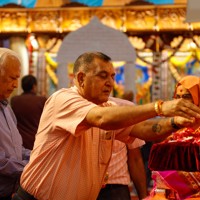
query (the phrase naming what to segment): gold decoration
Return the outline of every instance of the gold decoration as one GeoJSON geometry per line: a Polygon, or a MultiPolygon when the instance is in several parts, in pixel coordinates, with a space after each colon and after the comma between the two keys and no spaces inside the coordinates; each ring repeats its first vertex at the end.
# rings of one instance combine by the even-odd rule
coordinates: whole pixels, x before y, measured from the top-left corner
{"type": "Polygon", "coordinates": [[[1,12],[1,17],[0,28],[2,32],[11,32],[9,31],[17,32],[15,31],[22,32],[20,31],[26,32],[27,30],[28,19],[27,12],[17,12],[19,11],[12,12],[8,12],[4,11],[6,12],[1,12]]]}
{"type": "Polygon", "coordinates": [[[46,68],[47,73],[55,85],[59,84],[58,83],[58,79],[55,73],[52,69],[50,65],[48,64],[47,63],[46,68]]]}
{"type": "Polygon", "coordinates": [[[45,57],[47,62],[54,70],[57,69],[58,63],[54,61],[51,57],[48,52],[45,52],[45,57]]]}
{"type": "Polygon", "coordinates": [[[66,10],[61,10],[60,15],[61,13],[61,23],[60,32],[67,31],[74,31],[83,26],[87,24],[90,20],[90,12],[87,11],[89,10],[73,8],[72,9],[66,10]]]}
{"type": "Polygon", "coordinates": [[[129,39],[134,48],[137,48],[135,49],[141,50],[145,48],[145,44],[142,38],[136,37],[131,37],[130,35],[129,39]]]}
{"type": "Polygon", "coordinates": [[[193,54],[193,52],[190,52],[189,55],[188,55],[182,59],[179,58],[179,59],[174,56],[170,58],[170,62],[175,66],[181,68],[185,68],[187,63],[188,63],[191,58],[193,54]]]}
{"type": "Polygon", "coordinates": [[[177,82],[181,79],[181,77],[178,72],[177,69],[172,65],[174,64],[169,63],[169,69],[172,75],[175,79],[177,82]]]}
{"type": "Polygon", "coordinates": [[[47,73],[55,85],[59,84],[58,83],[58,79],[57,76],[55,72],[56,67],[57,69],[58,63],[53,60],[49,54],[50,53],[45,52],[45,58],[47,63],[46,68],[47,73]]]}
{"type": "Polygon", "coordinates": [[[200,61],[200,49],[196,49],[195,54],[198,61],[200,61]]]}
{"type": "Polygon", "coordinates": [[[163,8],[159,9],[158,10],[158,22],[157,24],[160,30],[164,30],[179,29],[188,29],[188,25],[189,24],[185,23],[185,19],[186,11],[184,9],[180,8],[163,8]]]}
{"type": "Polygon", "coordinates": [[[30,23],[29,30],[30,31],[52,31],[57,32],[59,29],[60,24],[59,21],[59,13],[56,11],[44,11],[42,12],[38,11],[34,11],[30,13],[31,19],[32,19],[30,23]]]}
{"type": "Polygon", "coordinates": [[[150,9],[127,9],[125,13],[126,17],[125,23],[126,29],[127,30],[143,30],[145,26],[145,30],[154,30],[154,26],[156,22],[155,13],[156,13],[154,8],[150,9]]]}
{"type": "Polygon", "coordinates": [[[179,37],[175,37],[171,43],[170,45],[172,48],[176,48],[183,38],[182,36],[177,36],[179,37]]]}
{"type": "Polygon", "coordinates": [[[150,77],[147,82],[146,82],[142,85],[135,85],[137,86],[137,90],[136,99],[137,104],[140,104],[141,99],[147,99],[147,102],[141,102],[144,103],[150,102],[150,95],[149,90],[150,92],[150,88],[152,85],[152,78],[150,77]]]}
{"type": "Polygon", "coordinates": [[[180,5],[167,5],[163,6],[155,5],[142,6],[119,6],[115,7],[111,6],[101,7],[74,7],[68,8],[70,7],[44,8],[46,9],[38,8],[31,9],[21,8],[10,9],[4,8],[0,8],[0,32],[14,32],[18,31],[29,32],[68,32],[76,30],[81,27],[89,23],[92,18],[96,16],[105,24],[112,27],[125,32],[144,31],[149,31],[153,33],[164,30],[191,30],[191,26],[195,30],[200,30],[200,23],[185,23],[186,13],[186,6],[180,5]]]}
{"type": "Polygon", "coordinates": [[[118,8],[111,10],[104,10],[104,12],[101,11],[103,10],[97,9],[93,11],[92,10],[92,15],[95,16],[97,16],[103,24],[115,29],[122,30],[123,30],[123,13],[121,9],[116,9],[118,8]]]}
{"type": "Polygon", "coordinates": [[[162,104],[165,102],[162,100],[157,100],[154,105],[154,107],[155,111],[158,116],[163,116],[162,108],[162,104]]]}

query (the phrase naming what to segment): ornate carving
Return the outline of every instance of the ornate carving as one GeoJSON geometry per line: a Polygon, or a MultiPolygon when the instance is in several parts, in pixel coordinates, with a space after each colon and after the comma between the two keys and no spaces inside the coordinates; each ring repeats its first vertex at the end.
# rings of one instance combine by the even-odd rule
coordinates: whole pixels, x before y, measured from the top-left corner
{"type": "Polygon", "coordinates": [[[22,32],[20,31],[26,32],[27,30],[27,12],[19,12],[15,11],[11,12],[8,12],[4,11],[6,12],[1,12],[1,19],[0,28],[2,32],[22,32]]]}
{"type": "Polygon", "coordinates": [[[124,17],[123,17],[124,15],[123,10],[120,9],[106,10],[95,9],[91,11],[92,16],[97,16],[103,24],[104,24],[113,28],[120,30],[124,30],[124,17]]]}
{"type": "Polygon", "coordinates": [[[84,7],[83,10],[79,9],[62,10],[60,13],[61,13],[61,17],[62,21],[60,30],[65,32],[67,31],[67,32],[76,30],[81,27],[85,25],[89,22],[90,18],[90,12],[87,12],[90,10],[84,10],[84,7]]]}
{"type": "Polygon", "coordinates": [[[138,30],[149,30],[153,31],[154,30],[154,26],[156,22],[155,11],[155,9],[151,8],[153,9],[126,9],[125,16],[126,14],[125,20],[126,18],[125,23],[126,29],[127,31],[138,30]]]}
{"type": "Polygon", "coordinates": [[[79,28],[84,25],[88,24],[90,20],[93,16],[97,16],[104,24],[122,31],[129,33],[133,33],[137,32],[143,33],[145,30],[151,33],[156,33],[160,30],[161,31],[186,30],[190,31],[194,29],[196,31],[200,31],[200,23],[192,23],[190,24],[185,22],[186,12],[186,7],[174,5],[175,6],[161,6],[149,5],[147,6],[133,6],[111,7],[102,7],[98,8],[94,7],[68,7],[39,9],[40,8],[31,9],[19,8],[11,9],[1,8],[0,10],[1,14],[0,29],[1,32],[14,32],[18,31],[27,32],[68,32],[73,31],[79,28]]]}
{"type": "Polygon", "coordinates": [[[51,31],[55,32],[59,31],[60,23],[60,16],[58,11],[33,11],[28,14],[30,14],[29,23],[29,29],[27,30],[35,32],[36,31],[51,31]]]}
{"type": "Polygon", "coordinates": [[[185,9],[181,8],[172,8],[168,9],[164,8],[162,9],[158,9],[158,21],[157,26],[158,26],[160,30],[164,30],[169,29],[167,30],[176,29],[188,29],[188,23],[185,22],[185,17],[186,13],[185,9]]]}

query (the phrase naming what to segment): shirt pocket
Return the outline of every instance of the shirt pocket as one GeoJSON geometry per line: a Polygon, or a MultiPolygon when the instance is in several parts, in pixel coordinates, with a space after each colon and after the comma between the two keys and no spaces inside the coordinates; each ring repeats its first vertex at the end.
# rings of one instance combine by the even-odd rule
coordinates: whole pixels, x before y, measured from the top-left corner
{"type": "Polygon", "coordinates": [[[107,132],[103,134],[101,134],[100,133],[101,137],[103,135],[103,139],[101,138],[100,137],[99,152],[100,164],[108,164],[108,163],[110,160],[112,153],[113,137],[113,133],[109,133],[107,132]],[[110,135],[109,136],[109,137],[106,136],[110,135]]]}

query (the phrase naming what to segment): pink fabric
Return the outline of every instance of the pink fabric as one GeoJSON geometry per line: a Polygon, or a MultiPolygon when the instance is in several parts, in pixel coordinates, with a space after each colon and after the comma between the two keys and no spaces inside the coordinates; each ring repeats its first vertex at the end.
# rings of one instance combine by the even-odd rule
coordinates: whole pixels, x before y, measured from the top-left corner
{"type": "MultiPolygon", "coordinates": [[[[193,197],[200,197],[200,173],[198,172],[194,172],[174,171],[155,171],[152,173],[152,177],[155,182],[154,189],[154,190],[157,188],[170,189],[174,190],[177,194],[178,199],[181,200],[193,197]]],[[[152,196],[155,194],[151,193],[153,194],[152,196]]]]}

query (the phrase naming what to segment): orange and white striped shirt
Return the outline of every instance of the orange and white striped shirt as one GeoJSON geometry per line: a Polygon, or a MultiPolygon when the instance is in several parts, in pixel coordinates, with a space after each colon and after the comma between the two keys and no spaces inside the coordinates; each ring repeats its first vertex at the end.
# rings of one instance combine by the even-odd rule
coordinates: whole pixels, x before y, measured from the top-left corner
{"type": "MultiPolygon", "coordinates": [[[[107,183],[110,184],[121,184],[128,185],[130,182],[130,175],[128,170],[127,159],[127,148],[130,149],[132,149],[143,146],[146,143],[143,140],[136,138],[132,143],[127,145],[124,143],[118,140],[114,140],[112,154],[108,169],[107,170],[108,178],[109,176],[107,183]]],[[[114,100],[117,105],[134,105],[134,103],[126,100],[117,99],[113,99],[111,96],[109,100],[114,100]]]]}
{"type": "Polygon", "coordinates": [[[135,148],[140,147],[146,143],[144,141],[137,138],[136,138],[132,144],[128,145],[120,141],[116,140],[114,140],[113,147],[112,156],[107,171],[109,175],[108,184],[119,184],[128,185],[130,182],[130,175],[128,170],[127,159],[127,148],[131,149],[135,148]]]}
{"type": "Polygon", "coordinates": [[[30,161],[24,169],[20,182],[22,188],[39,200],[94,200],[96,199],[101,188],[104,177],[111,157],[113,141],[115,136],[123,142],[131,142],[135,139],[128,136],[129,133],[132,128],[131,126],[120,130],[108,132],[94,127],[89,127],[82,122],[89,111],[89,110],[98,105],[88,101],[81,96],[79,94],[76,87],[66,89],[62,89],[53,94],[46,102],[41,118],[33,150],[31,154],[30,161]],[[111,137],[105,138],[105,131],[111,137]]]}

